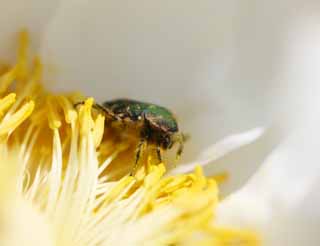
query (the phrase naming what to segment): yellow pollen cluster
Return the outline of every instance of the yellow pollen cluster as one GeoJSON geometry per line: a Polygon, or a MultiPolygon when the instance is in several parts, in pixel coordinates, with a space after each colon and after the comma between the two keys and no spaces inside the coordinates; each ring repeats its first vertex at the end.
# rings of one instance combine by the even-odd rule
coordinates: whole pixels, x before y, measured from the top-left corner
{"type": "MultiPolygon", "coordinates": [[[[28,36],[26,32],[22,32],[19,39],[18,60],[15,66],[2,65],[0,72],[0,199],[5,200],[9,192],[32,206],[48,225],[53,245],[65,246],[133,245],[259,245],[259,241],[255,233],[248,231],[223,228],[215,225],[215,210],[219,200],[218,184],[227,177],[223,175],[210,178],[205,177],[200,167],[195,169],[194,173],[166,176],[166,168],[164,164],[158,164],[156,158],[148,152],[142,160],[143,163],[134,177],[129,175],[135,148],[131,144],[116,141],[105,126],[104,116],[92,110],[94,99],[88,98],[82,106],[74,107],[76,96],[72,94],[66,95],[55,95],[45,90],[42,85],[42,65],[40,59],[36,57],[30,65],[28,57],[28,36]],[[8,166],[8,160],[16,164],[8,166]]],[[[1,229],[7,224],[0,219],[0,241],[1,239],[1,229]]]]}

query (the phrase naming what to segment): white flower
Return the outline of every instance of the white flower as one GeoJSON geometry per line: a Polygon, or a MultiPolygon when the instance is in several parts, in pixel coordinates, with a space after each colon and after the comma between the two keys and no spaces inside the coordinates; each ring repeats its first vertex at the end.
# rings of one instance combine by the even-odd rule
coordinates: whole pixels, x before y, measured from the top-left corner
{"type": "MultiPolygon", "coordinates": [[[[210,175],[227,170],[231,177],[222,189],[225,194],[234,193],[221,204],[218,217],[222,222],[237,223],[259,229],[262,236],[273,245],[288,242],[285,233],[289,232],[293,243],[315,245],[318,240],[317,233],[312,230],[317,227],[317,208],[302,207],[302,201],[314,200],[311,190],[316,190],[317,170],[313,163],[317,163],[317,156],[309,154],[296,158],[297,149],[316,146],[316,141],[311,141],[310,134],[316,139],[316,130],[302,134],[306,139],[302,142],[298,136],[290,139],[274,151],[267,161],[262,161],[279,142],[279,135],[271,128],[264,137],[246,147],[235,151],[213,165],[207,158],[215,160],[217,156],[229,149],[229,144],[215,155],[203,150],[213,146],[215,151],[226,145],[213,144],[223,137],[260,126],[272,126],[279,123],[286,128],[289,111],[306,110],[297,103],[293,103],[307,87],[308,97],[302,97],[298,102],[310,101],[309,108],[314,101],[315,86],[312,65],[319,63],[313,60],[306,63],[294,63],[307,54],[304,48],[294,46],[314,41],[313,37],[304,31],[317,22],[312,21],[304,22],[304,16],[315,9],[316,1],[298,2],[284,1],[281,8],[277,8],[279,3],[275,1],[248,3],[233,2],[219,3],[207,0],[195,3],[180,1],[137,2],[101,1],[40,1],[33,0],[22,4],[18,0],[3,4],[1,17],[3,27],[0,38],[0,57],[10,57],[12,34],[22,26],[27,26],[36,38],[35,51],[40,49],[51,71],[47,71],[49,80],[57,75],[55,87],[59,90],[80,90],[102,101],[107,98],[125,96],[163,104],[177,112],[183,129],[191,133],[192,139],[186,149],[184,162],[195,162],[203,160],[206,164],[205,171],[210,175]],[[290,90],[293,100],[287,100],[288,83],[294,79],[299,90],[290,90]],[[307,210],[314,221],[308,233],[304,229],[308,221],[307,210]],[[293,189],[291,185],[294,179],[302,182],[293,189]],[[292,11],[306,6],[304,13],[292,11]],[[309,35],[310,39],[295,39],[309,35]],[[300,162],[291,167],[292,160],[300,162]],[[284,219],[277,223],[277,218],[284,219]],[[284,157],[278,161],[277,156],[284,157]]],[[[258,131],[253,131],[249,140],[233,146],[241,146],[254,139],[258,131]]],[[[314,50],[312,44],[307,50],[314,50]]],[[[300,117],[289,118],[295,120],[300,117]]]]}

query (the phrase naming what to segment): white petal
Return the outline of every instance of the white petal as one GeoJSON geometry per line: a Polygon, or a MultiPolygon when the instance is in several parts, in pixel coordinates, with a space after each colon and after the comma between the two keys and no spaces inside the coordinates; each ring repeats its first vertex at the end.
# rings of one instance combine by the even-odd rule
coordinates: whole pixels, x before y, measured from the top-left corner
{"type": "Polygon", "coordinates": [[[217,160],[221,158],[231,152],[241,147],[251,143],[256,140],[265,132],[265,128],[261,127],[255,128],[250,130],[246,132],[241,133],[232,135],[225,138],[219,142],[209,147],[204,151],[202,152],[197,160],[191,163],[186,164],[182,164],[176,168],[170,171],[171,174],[183,173],[190,172],[198,165],[204,166],[217,160]]]}
{"type": "MultiPolygon", "coordinates": [[[[233,148],[231,152],[225,152],[226,155],[222,156],[218,159],[212,161],[203,166],[205,174],[209,176],[219,175],[224,173],[227,174],[227,180],[220,187],[220,192],[223,197],[237,190],[241,187],[248,181],[261,165],[263,161],[277,145],[284,135],[278,127],[272,127],[264,130],[262,135],[259,134],[260,130],[254,128],[252,131],[251,139],[246,137],[250,135],[250,130],[248,135],[246,133],[239,137],[245,136],[244,141],[241,145],[239,144],[238,148],[233,148]]],[[[196,165],[202,162],[192,162],[184,169],[183,163],[177,167],[182,171],[188,171],[185,169],[191,169],[196,165]]],[[[225,151],[221,152],[221,154],[225,151]]]]}
{"type": "Polygon", "coordinates": [[[295,134],[279,147],[262,166],[260,169],[244,188],[229,197],[221,203],[217,213],[217,217],[221,224],[235,224],[241,226],[246,226],[252,229],[256,229],[261,233],[266,245],[303,245],[307,243],[309,245],[317,245],[320,241],[319,233],[315,233],[320,223],[320,211],[318,208],[320,204],[318,193],[320,186],[320,171],[319,160],[318,139],[317,135],[309,135],[315,133],[315,131],[308,132],[304,131],[295,134]]]}
{"type": "MultiPolygon", "coordinates": [[[[309,17],[298,21],[292,28],[289,39],[291,43],[289,50],[287,71],[284,77],[291,78],[293,88],[289,87],[292,93],[292,108],[287,110],[292,114],[284,114],[284,120],[293,120],[300,124],[295,124],[295,129],[290,137],[280,145],[264,163],[258,171],[243,188],[226,199],[220,205],[217,216],[221,224],[230,223],[257,229],[265,241],[265,245],[320,245],[319,231],[320,221],[320,198],[319,194],[320,184],[320,164],[319,146],[320,132],[319,95],[319,72],[317,68],[320,64],[319,45],[320,36],[318,31],[319,23],[319,17],[309,17]]],[[[285,123],[292,125],[289,121],[285,123]]]]}

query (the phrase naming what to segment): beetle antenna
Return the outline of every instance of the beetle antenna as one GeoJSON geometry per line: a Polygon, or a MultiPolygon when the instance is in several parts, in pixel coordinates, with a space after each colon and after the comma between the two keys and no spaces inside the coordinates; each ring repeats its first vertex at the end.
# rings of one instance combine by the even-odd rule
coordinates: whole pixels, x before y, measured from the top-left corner
{"type": "Polygon", "coordinates": [[[109,109],[104,107],[99,104],[96,103],[92,106],[99,111],[105,112],[104,113],[105,115],[109,117],[113,120],[121,120],[117,118],[119,117],[115,117],[117,116],[109,109]]]}
{"type": "Polygon", "coordinates": [[[162,163],[162,158],[161,149],[159,145],[158,144],[156,148],[157,156],[159,163],[162,163]]]}
{"type": "Polygon", "coordinates": [[[83,105],[84,103],[84,101],[81,101],[76,103],[73,105],[76,109],[79,105],[83,105]]]}
{"type": "MultiPolygon", "coordinates": [[[[111,117],[111,120],[116,120],[120,121],[121,119],[114,114],[111,110],[100,105],[100,104],[95,103],[91,106],[95,109],[99,111],[105,113],[103,114],[109,118],[110,119],[111,117]]],[[[76,103],[75,102],[74,107],[78,107],[80,105],[84,104],[84,101],[81,101],[76,103]]]]}
{"type": "Polygon", "coordinates": [[[136,151],[135,162],[133,167],[130,173],[130,176],[134,176],[138,167],[138,163],[140,159],[141,155],[142,148],[145,142],[145,140],[144,139],[140,139],[140,141],[137,147],[136,151]]]}

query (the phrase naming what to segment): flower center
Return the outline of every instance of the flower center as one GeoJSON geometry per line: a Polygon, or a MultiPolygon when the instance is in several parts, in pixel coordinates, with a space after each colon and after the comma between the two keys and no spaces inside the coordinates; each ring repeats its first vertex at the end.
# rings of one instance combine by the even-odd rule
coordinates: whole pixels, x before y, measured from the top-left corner
{"type": "MultiPolygon", "coordinates": [[[[24,201],[35,209],[38,215],[47,222],[55,245],[184,245],[257,245],[259,241],[256,234],[245,230],[235,230],[218,227],[215,223],[215,210],[219,201],[217,184],[225,179],[225,175],[209,178],[205,177],[200,167],[192,173],[172,176],[166,176],[166,166],[158,160],[152,151],[145,150],[135,176],[128,175],[132,168],[135,149],[134,141],[120,141],[105,124],[105,116],[92,109],[94,101],[91,97],[78,107],[74,107],[75,103],[84,99],[76,94],[54,94],[42,87],[42,65],[40,59],[36,57],[30,65],[27,57],[28,37],[26,32],[21,32],[17,63],[13,66],[2,66],[0,70],[0,91],[2,98],[0,102],[0,166],[3,171],[0,175],[0,197],[5,200],[9,190],[18,198],[24,201]],[[12,166],[7,164],[11,156],[16,156],[12,166]]],[[[1,229],[7,225],[5,220],[0,222],[1,229]]]]}

